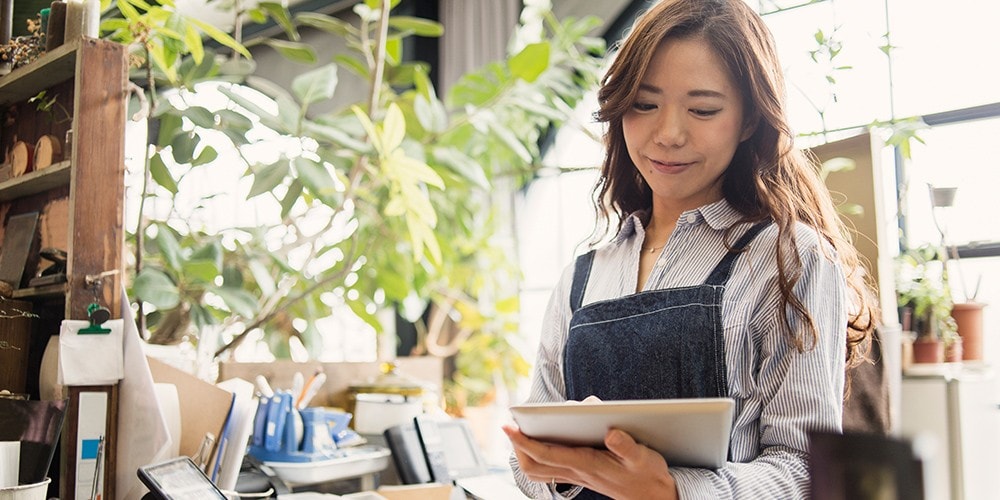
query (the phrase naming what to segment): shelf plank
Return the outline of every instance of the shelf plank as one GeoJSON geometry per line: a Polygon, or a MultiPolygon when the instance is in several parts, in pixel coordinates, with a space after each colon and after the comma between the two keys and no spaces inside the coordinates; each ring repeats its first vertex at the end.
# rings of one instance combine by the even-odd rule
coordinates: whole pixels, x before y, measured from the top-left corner
{"type": "Polygon", "coordinates": [[[37,287],[31,287],[18,289],[13,291],[12,296],[14,298],[32,299],[46,297],[55,297],[64,295],[67,290],[67,283],[58,283],[56,284],[48,285],[37,287]]]}
{"type": "Polygon", "coordinates": [[[69,185],[71,180],[71,162],[67,160],[52,165],[44,169],[32,172],[0,183],[0,202],[4,202],[46,191],[56,187],[69,185]]]}
{"type": "Polygon", "coordinates": [[[76,65],[76,55],[80,42],[63,44],[32,62],[14,70],[5,76],[0,77],[0,105],[24,101],[44,90],[74,77],[76,65]]]}

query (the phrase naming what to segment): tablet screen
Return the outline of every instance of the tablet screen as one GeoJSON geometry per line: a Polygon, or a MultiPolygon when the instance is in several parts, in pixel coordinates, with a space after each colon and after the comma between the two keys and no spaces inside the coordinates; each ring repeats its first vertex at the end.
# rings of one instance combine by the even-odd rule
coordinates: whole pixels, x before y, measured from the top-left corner
{"type": "Polygon", "coordinates": [[[180,457],[169,461],[139,468],[138,474],[140,478],[153,494],[162,499],[209,500],[226,500],[226,496],[222,493],[188,457],[180,457]]]}

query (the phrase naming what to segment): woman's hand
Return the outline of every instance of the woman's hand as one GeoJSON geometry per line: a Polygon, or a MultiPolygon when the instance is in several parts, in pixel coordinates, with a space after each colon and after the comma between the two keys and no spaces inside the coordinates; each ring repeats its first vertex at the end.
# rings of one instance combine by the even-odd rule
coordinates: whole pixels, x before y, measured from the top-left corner
{"type": "Polygon", "coordinates": [[[529,438],[513,426],[503,426],[504,431],[511,441],[522,472],[533,481],[545,483],[555,482],[579,485],[619,500],[656,498],[677,499],[676,487],[666,462],[658,452],[637,443],[627,432],[611,429],[604,438],[606,450],[584,447],[572,447],[543,442],[529,438]]]}

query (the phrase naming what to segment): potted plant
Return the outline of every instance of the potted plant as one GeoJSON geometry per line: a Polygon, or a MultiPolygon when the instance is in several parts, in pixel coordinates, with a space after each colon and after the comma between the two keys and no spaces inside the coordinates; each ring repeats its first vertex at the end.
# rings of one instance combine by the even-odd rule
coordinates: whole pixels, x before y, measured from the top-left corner
{"type": "Polygon", "coordinates": [[[946,347],[955,348],[961,341],[957,334],[956,322],[951,315],[953,303],[942,256],[943,249],[932,245],[924,245],[903,253],[897,259],[896,287],[898,303],[900,307],[900,319],[904,330],[913,331],[916,335],[913,345],[913,363],[940,363],[945,361],[946,347]]]}
{"type": "MultiPolygon", "coordinates": [[[[253,66],[235,56],[211,55],[196,36],[177,37],[177,32],[206,34],[238,54],[248,53],[239,38],[178,14],[168,4],[118,0],[121,16],[110,16],[101,26],[108,36],[130,46],[134,59],[142,63],[145,101],[152,107],[145,185],[139,187],[139,224],[131,238],[136,248],[131,293],[153,342],[175,343],[213,326],[221,331],[223,345],[215,350],[216,357],[226,356],[245,339],[260,332],[277,358],[289,358],[289,340],[296,337],[316,356],[321,344],[315,320],[328,313],[334,300],[379,330],[378,311],[395,307],[406,320],[418,323],[427,308],[452,303],[458,321],[473,332],[456,357],[481,355],[481,345],[510,344],[517,301],[506,302],[519,271],[503,245],[506,217],[496,208],[511,203],[497,195],[531,179],[540,164],[542,139],[550,128],[562,123],[587,90],[595,86],[603,53],[603,41],[586,35],[599,23],[594,18],[560,21],[542,12],[540,41],[512,49],[507,57],[464,76],[439,98],[424,63],[403,61],[401,43],[409,36],[439,36],[442,26],[428,20],[389,14],[398,1],[367,0],[354,6],[359,25],[316,13],[289,14],[279,3],[267,2],[238,14],[255,21],[274,18],[285,30],[285,39],[257,41],[313,68],[294,78],[289,90],[239,72],[253,66]],[[253,227],[205,228],[197,215],[211,204],[209,199],[184,199],[191,178],[200,170],[216,168],[224,155],[227,162],[241,161],[246,199],[271,205],[276,217],[253,227]],[[298,40],[299,26],[345,38],[351,51],[330,63],[316,65],[315,49],[298,40]],[[316,105],[329,101],[347,75],[364,80],[368,92],[364,101],[330,112],[315,111],[316,105]],[[225,97],[222,106],[199,105],[193,96],[204,89],[225,97]],[[302,147],[275,155],[275,142],[292,142],[302,147]]],[[[496,351],[502,366],[523,364],[515,349],[496,351]]],[[[460,380],[483,379],[470,363],[458,362],[460,380]]]]}
{"type": "Polygon", "coordinates": [[[957,187],[937,187],[929,184],[933,220],[941,238],[943,265],[946,273],[952,269],[957,277],[957,286],[964,300],[953,304],[951,314],[956,323],[962,352],[958,356],[959,360],[981,361],[983,357],[982,348],[982,324],[984,304],[976,301],[981,281],[977,279],[971,292],[969,291],[959,259],[958,248],[948,242],[947,226],[941,219],[954,208],[957,187]]]}

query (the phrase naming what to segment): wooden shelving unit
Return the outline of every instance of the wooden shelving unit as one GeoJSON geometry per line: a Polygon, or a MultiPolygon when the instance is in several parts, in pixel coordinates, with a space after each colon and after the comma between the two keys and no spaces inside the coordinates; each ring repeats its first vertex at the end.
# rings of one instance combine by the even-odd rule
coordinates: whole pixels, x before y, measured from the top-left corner
{"type": "MultiPolygon", "coordinates": [[[[29,212],[39,212],[39,247],[54,247],[67,251],[67,282],[31,288],[15,286],[14,297],[34,303],[37,316],[32,322],[30,364],[23,368],[30,379],[37,380],[41,352],[51,336],[58,334],[62,319],[88,319],[87,306],[96,301],[109,310],[114,318],[121,318],[121,275],[124,240],[123,217],[124,193],[124,141],[127,71],[125,47],[105,40],[83,38],[64,44],[35,61],[0,78],[0,154],[8,151],[17,138],[32,143],[46,133],[62,139],[72,129],[72,143],[64,146],[65,159],[47,168],[0,182],[0,241],[11,216],[29,212]],[[43,91],[55,104],[46,112],[30,99],[43,91]],[[99,289],[89,285],[97,279],[101,284],[99,289]]],[[[78,469],[79,446],[78,439],[81,393],[107,393],[103,463],[103,498],[115,499],[118,395],[117,385],[103,386],[68,387],[64,393],[69,400],[61,442],[59,497],[65,500],[90,497],[78,490],[77,477],[85,477],[87,472],[78,469]]],[[[42,265],[38,258],[29,261],[28,272],[35,273],[42,265]]]]}

